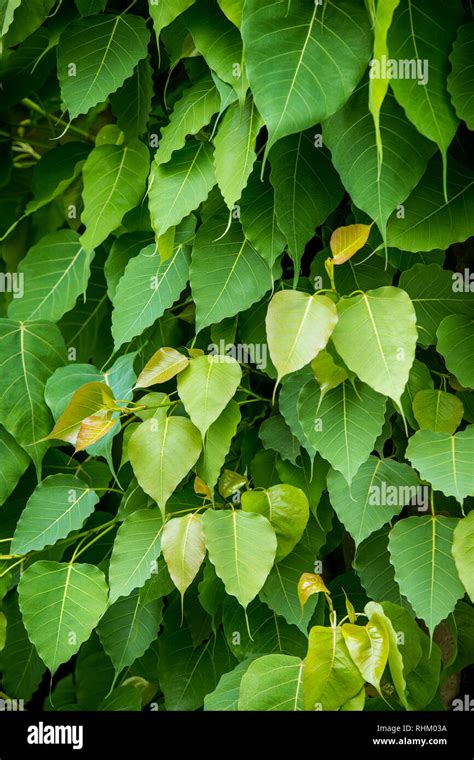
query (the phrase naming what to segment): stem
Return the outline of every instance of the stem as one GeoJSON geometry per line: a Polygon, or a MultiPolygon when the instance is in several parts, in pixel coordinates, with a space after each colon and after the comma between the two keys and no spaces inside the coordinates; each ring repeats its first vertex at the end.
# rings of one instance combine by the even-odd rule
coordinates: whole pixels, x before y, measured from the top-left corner
{"type": "MultiPolygon", "coordinates": [[[[95,138],[87,132],[67,122],[58,116],[56,119],[56,123],[69,128],[70,131],[79,135],[91,142],[95,142],[95,138]]],[[[23,105],[41,115],[45,118],[49,119],[51,115],[29,98],[24,98],[20,101],[23,105]]]]}
{"type": "Polygon", "coordinates": [[[436,516],[434,504],[434,492],[432,487],[430,490],[430,503],[431,513],[434,518],[436,516]]]}
{"type": "Polygon", "coordinates": [[[73,564],[74,561],[91,546],[114,527],[114,525],[109,525],[100,533],[96,536],[88,543],[80,549],[79,545],[74,552],[69,564],[73,564]]]}
{"type": "Polygon", "coordinates": [[[246,394],[250,395],[257,400],[269,403],[271,402],[271,399],[263,397],[258,394],[242,386],[238,386],[238,390],[245,392],[246,394]]]}

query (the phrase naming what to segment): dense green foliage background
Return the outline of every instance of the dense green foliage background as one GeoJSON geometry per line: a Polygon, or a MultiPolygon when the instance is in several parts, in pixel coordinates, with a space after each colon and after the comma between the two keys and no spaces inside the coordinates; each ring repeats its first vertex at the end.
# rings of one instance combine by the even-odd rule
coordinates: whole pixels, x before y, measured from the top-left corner
{"type": "Polygon", "coordinates": [[[111,0],[0,0],[1,63],[0,198],[1,305],[0,332],[0,696],[10,704],[50,710],[463,710],[474,658],[474,362],[472,238],[474,232],[473,85],[474,26],[469,2],[413,0],[156,0],[122,3],[111,0]]]}

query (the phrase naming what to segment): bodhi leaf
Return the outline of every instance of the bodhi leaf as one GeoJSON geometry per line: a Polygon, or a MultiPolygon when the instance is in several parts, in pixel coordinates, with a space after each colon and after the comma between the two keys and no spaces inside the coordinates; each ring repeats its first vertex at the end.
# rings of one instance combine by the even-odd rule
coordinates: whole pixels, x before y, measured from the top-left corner
{"type": "Polygon", "coordinates": [[[450,55],[450,60],[452,68],[447,80],[447,86],[458,118],[465,121],[470,130],[474,130],[474,109],[471,95],[473,87],[472,69],[470,65],[474,52],[474,23],[471,22],[460,27],[450,55]]]}
{"type": "Polygon", "coordinates": [[[224,583],[227,593],[235,597],[245,609],[263,586],[273,564],[277,547],[277,540],[270,522],[262,515],[251,512],[243,512],[239,510],[219,511],[208,509],[203,516],[203,532],[210,559],[214,566],[217,574],[224,583]]]}
{"type": "Polygon", "coordinates": [[[326,595],[330,595],[330,591],[326,586],[321,576],[313,573],[303,573],[298,582],[297,589],[301,610],[303,611],[310,597],[316,594],[323,593],[326,595]]]}
{"type": "Polygon", "coordinates": [[[353,566],[369,598],[374,600],[383,599],[396,604],[406,609],[412,608],[400,592],[399,586],[395,580],[393,567],[390,561],[390,556],[388,550],[388,536],[391,527],[387,526],[369,535],[357,548],[353,566]]]}
{"type": "Polygon", "coordinates": [[[116,91],[133,73],[134,68],[138,61],[146,57],[149,35],[144,19],[134,15],[121,14],[117,15],[105,14],[75,20],[66,27],[60,38],[58,48],[58,76],[60,81],[62,98],[71,120],[82,113],[87,113],[92,107],[105,100],[109,94],[116,91]]]}
{"type": "Polygon", "coordinates": [[[305,710],[337,710],[348,700],[360,692],[364,682],[358,670],[351,657],[340,628],[326,627],[317,625],[310,630],[308,650],[303,675],[303,696],[305,710]]]}
{"type": "Polygon", "coordinates": [[[444,357],[447,367],[464,387],[474,388],[474,371],[472,361],[474,353],[474,320],[468,316],[452,314],[443,319],[437,330],[437,350],[444,357]]]}
{"type": "Polygon", "coordinates": [[[239,385],[242,374],[240,366],[236,360],[226,355],[212,354],[198,357],[191,360],[188,366],[178,377],[177,387],[179,396],[192,421],[201,433],[203,438],[209,428],[217,419],[234,395],[239,385]]]}
{"type": "Polygon", "coordinates": [[[24,571],[19,586],[19,601],[24,623],[29,636],[41,658],[53,675],[61,664],[68,661],[88,638],[107,607],[107,586],[104,575],[96,566],[88,564],[70,564],[46,561],[37,561],[24,571]]]}
{"type": "Polygon", "coordinates": [[[30,458],[24,449],[16,442],[15,438],[11,435],[0,425],[0,459],[2,463],[2,467],[0,473],[0,506],[4,503],[15,487],[30,463],[30,458]]]}
{"type": "Polygon", "coordinates": [[[305,435],[313,449],[317,451],[337,470],[341,473],[349,485],[361,465],[366,461],[384,424],[386,399],[366,385],[358,383],[354,386],[346,380],[323,396],[317,382],[310,379],[302,389],[298,397],[297,405],[299,421],[305,435]]]}
{"type": "Polygon", "coordinates": [[[365,626],[361,626],[349,623],[344,624],[341,628],[344,639],[352,659],[357,667],[365,682],[370,683],[380,693],[381,687],[380,683],[388,660],[389,650],[389,640],[384,626],[380,625],[377,620],[370,619],[365,626]]]}
{"type": "Polygon", "coordinates": [[[119,226],[125,214],[139,204],[143,196],[149,167],[149,156],[147,147],[137,139],[132,139],[128,145],[100,145],[91,152],[83,167],[84,189],[83,193],[84,209],[81,219],[87,230],[81,237],[81,243],[87,251],[93,250],[108,237],[111,232],[119,226]]]}
{"type": "MultiPolygon", "coordinates": [[[[385,628],[389,641],[389,653],[388,660],[391,677],[401,704],[408,710],[409,708],[406,692],[407,689],[406,678],[407,667],[398,646],[398,626],[396,630],[392,622],[392,618],[388,616],[389,607],[385,608],[381,604],[374,602],[369,602],[364,609],[364,613],[368,616],[371,621],[377,622],[381,628],[385,628]]],[[[413,633],[413,629],[409,632],[413,633]]]]}
{"type": "Polygon", "coordinates": [[[419,430],[409,439],[406,456],[414,467],[418,470],[422,479],[431,483],[434,490],[440,490],[447,496],[454,496],[461,505],[464,498],[470,495],[474,495],[474,485],[472,479],[472,463],[474,455],[474,425],[470,425],[464,430],[452,435],[442,432],[434,432],[430,430],[419,430]]]}
{"type": "Polygon", "coordinates": [[[274,485],[266,490],[248,490],[242,494],[241,504],[243,512],[255,512],[266,517],[274,529],[277,540],[277,549],[275,561],[278,562],[288,555],[295,547],[301,538],[309,518],[309,510],[308,501],[304,493],[300,489],[288,484],[274,485]]]}
{"type": "Polygon", "coordinates": [[[215,421],[210,426],[207,431],[204,442],[204,447],[196,467],[198,474],[201,478],[211,490],[215,487],[222,467],[241,419],[240,409],[236,401],[231,400],[215,421]]]}
{"type": "Polygon", "coordinates": [[[286,375],[300,369],[311,361],[326,345],[337,323],[336,306],[325,296],[311,295],[295,290],[283,290],[273,296],[268,308],[265,322],[268,345],[272,361],[278,372],[277,383],[286,375]]]}
{"type": "Polygon", "coordinates": [[[245,188],[239,203],[241,223],[245,234],[251,244],[272,268],[277,258],[282,254],[286,246],[286,240],[277,223],[275,204],[275,192],[269,180],[268,172],[264,173],[263,182],[261,178],[261,163],[257,162],[245,188]]]}
{"type": "Polygon", "coordinates": [[[244,40],[246,64],[251,87],[258,108],[269,130],[269,138],[266,151],[281,138],[313,126],[341,108],[362,76],[371,50],[369,19],[361,4],[353,5],[327,3],[324,12],[318,5],[308,4],[303,0],[292,0],[291,5],[285,0],[249,0],[244,7],[242,34],[244,40]]]}
{"type": "Polygon", "coordinates": [[[418,424],[421,429],[425,428],[437,432],[444,432],[453,434],[458,427],[462,419],[464,413],[464,409],[462,403],[458,397],[446,392],[439,390],[421,390],[416,395],[413,401],[413,413],[418,424]]]}
{"type": "Polygon", "coordinates": [[[11,545],[11,552],[24,555],[33,550],[40,551],[45,547],[54,545],[59,539],[67,537],[71,532],[80,529],[87,518],[93,511],[99,499],[95,492],[80,479],[71,475],[55,474],[46,478],[38,485],[28,501],[17,524],[11,545]]]}
{"type": "Polygon", "coordinates": [[[136,387],[141,388],[149,387],[155,384],[166,382],[181,372],[188,366],[189,362],[188,358],[173,348],[167,347],[163,347],[158,350],[147,363],[137,378],[136,387]]]}
{"type": "Polygon", "coordinates": [[[231,671],[222,676],[215,690],[206,696],[204,700],[204,711],[237,711],[239,699],[241,681],[244,674],[253,660],[250,658],[241,662],[231,671]]]}
{"type": "Polygon", "coordinates": [[[376,531],[398,514],[404,506],[417,500],[420,481],[415,471],[406,464],[386,459],[381,459],[371,456],[358,470],[349,487],[343,476],[335,470],[330,471],[328,477],[328,487],[331,503],[339,518],[353,538],[357,546],[372,533],[376,531]]]}
{"type": "Polygon", "coordinates": [[[145,132],[149,118],[153,93],[153,72],[149,59],[145,58],[139,61],[131,77],[125,81],[121,88],[110,97],[112,110],[116,116],[118,126],[124,133],[128,139],[140,137],[145,132]]]}
{"type": "Polygon", "coordinates": [[[252,662],[244,674],[241,681],[238,711],[303,711],[302,688],[302,678],[304,662],[297,657],[280,654],[273,654],[258,658],[252,662]]]}
{"type": "Polygon", "coordinates": [[[336,387],[349,378],[346,369],[337,364],[330,353],[326,350],[322,350],[311,363],[311,368],[316,379],[320,387],[322,396],[323,396],[330,390],[336,387]]]}
{"type": "Polygon", "coordinates": [[[330,246],[333,257],[333,265],[339,265],[344,263],[349,259],[366,244],[372,227],[372,225],[360,224],[355,224],[337,228],[332,234],[330,240],[330,246]]]}
{"type": "Polygon", "coordinates": [[[206,554],[206,550],[202,530],[202,514],[191,513],[187,515],[168,520],[164,526],[162,540],[162,550],[171,578],[183,598],[186,590],[191,584],[197,574],[206,554]]]}
{"type": "Polygon", "coordinates": [[[161,540],[163,528],[163,520],[160,510],[156,509],[141,509],[127,516],[117,532],[110,561],[109,575],[110,595],[110,604],[114,603],[119,597],[126,597],[136,588],[141,588],[145,583],[158,569],[157,560],[161,552],[161,540]]]}
{"type": "Polygon", "coordinates": [[[106,383],[100,382],[91,382],[83,385],[75,391],[66,408],[57,421],[52,430],[47,437],[51,439],[60,439],[75,445],[82,421],[98,413],[115,407],[115,399],[112,391],[106,383]]]}
{"type": "Polygon", "coordinates": [[[4,358],[1,365],[3,381],[0,397],[0,421],[5,428],[27,452],[32,459],[38,472],[45,452],[48,447],[47,443],[39,443],[50,431],[52,423],[51,415],[44,399],[44,391],[46,382],[55,369],[65,363],[66,353],[63,339],[57,327],[49,322],[37,321],[24,323],[3,319],[0,322],[0,349],[4,358]]]}
{"type": "Polygon", "coordinates": [[[167,501],[180,482],[189,472],[196,462],[201,452],[202,444],[200,432],[191,421],[183,417],[160,417],[145,420],[133,433],[130,438],[128,448],[130,460],[135,475],[142,489],[156,501],[164,515],[167,501]]]}
{"type": "Polygon", "coordinates": [[[453,539],[452,552],[458,572],[460,578],[472,602],[474,598],[474,556],[473,552],[474,542],[474,511],[471,511],[467,516],[459,521],[454,531],[453,539]]]}
{"type": "Polygon", "coordinates": [[[415,310],[406,292],[391,286],[368,291],[360,295],[341,299],[337,306],[338,322],[333,333],[332,338],[337,351],[349,368],[357,374],[360,379],[376,391],[390,397],[398,406],[408,379],[410,369],[414,361],[417,336],[415,310]]]}
{"type": "Polygon", "coordinates": [[[454,559],[452,555],[453,533],[459,520],[442,516],[408,517],[398,522],[390,531],[389,546],[391,561],[395,570],[395,576],[401,591],[412,605],[416,615],[424,620],[432,636],[435,626],[453,611],[457,601],[464,593],[464,589],[459,579],[454,559]]]}
{"type": "Polygon", "coordinates": [[[152,19],[155,32],[158,44],[161,30],[170,24],[181,14],[191,6],[195,0],[161,0],[157,3],[149,3],[149,12],[152,19]]]}

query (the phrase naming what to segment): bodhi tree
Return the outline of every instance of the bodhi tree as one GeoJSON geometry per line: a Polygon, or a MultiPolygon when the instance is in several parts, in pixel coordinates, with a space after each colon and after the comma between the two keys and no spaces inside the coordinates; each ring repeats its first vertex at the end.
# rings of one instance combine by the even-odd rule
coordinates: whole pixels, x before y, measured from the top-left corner
{"type": "Polygon", "coordinates": [[[446,710],[462,702],[464,672],[474,661],[474,360],[472,242],[474,231],[474,169],[472,155],[474,26],[469,2],[434,0],[427,16],[423,0],[136,0],[128,5],[117,0],[1,0],[0,335],[0,696],[57,710],[446,710]]]}

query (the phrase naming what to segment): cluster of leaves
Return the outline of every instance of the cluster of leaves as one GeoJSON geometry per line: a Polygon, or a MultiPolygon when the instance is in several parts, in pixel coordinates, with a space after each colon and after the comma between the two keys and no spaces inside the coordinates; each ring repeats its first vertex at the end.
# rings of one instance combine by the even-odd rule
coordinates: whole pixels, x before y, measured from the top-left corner
{"type": "Polygon", "coordinates": [[[474,662],[474,511],[474,313],[468,239],[474,232],[474,174],[468,140],[474,125],[473,72],[474,22],[458,0],[412,0],[136,0],[126,8],[117,0],[0,0],[2,111],[0,189],[2,280],[0,427],[0,666],[2,695],[52,709],[277,710],[445,709],[460,690],[461,673],[474,662]],[[376,76],[386,61],[427,64],[428,77],[376,76]]]}

